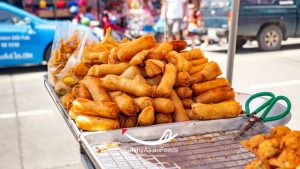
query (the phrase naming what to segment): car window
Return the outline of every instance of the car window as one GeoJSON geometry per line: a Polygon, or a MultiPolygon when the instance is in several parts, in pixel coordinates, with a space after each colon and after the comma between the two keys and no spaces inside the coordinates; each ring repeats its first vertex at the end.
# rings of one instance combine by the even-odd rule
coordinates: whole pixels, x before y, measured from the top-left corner
{"type": "Polygon", "coordinates": [[[26,25],[26,21],[25,23],[24,18],[17,15],[6,10],[0,9],[0,24],[4,24],[19,25],[26,25]]]}

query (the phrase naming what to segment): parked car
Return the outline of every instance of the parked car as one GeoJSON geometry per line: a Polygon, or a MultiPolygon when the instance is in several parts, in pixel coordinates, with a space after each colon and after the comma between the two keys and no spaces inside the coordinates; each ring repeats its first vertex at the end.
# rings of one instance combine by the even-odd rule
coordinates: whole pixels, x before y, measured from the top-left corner
{"type": "MultiPolygon", "coordinates": [[[[237,47],[241,47],[245,44],[247,40],[257,40],[260,48],[266,51],[276,50],[280,49],[282,40],[285,40],[290,37],[300,37],[300,1],[296,0],[241,0],[240,3],[239,18],[237,47]]],[[[209,35],[211,34],[218,38],[224,37],[228,37],[228,27],[231,15],[231,6],[232,0],[201,0],[201,9],[202,18],[209,35]]]]}
{"type": "MultiPolygon", "coordinates": [[[[51,48],[54,37],[55,30],[57,24],[62,23],[62,21],[51,21],[40,18],[21,9],[6,3],[0,1],[0,67],[15,66],[29,64],[41,64],[45,61],[48,61],[51,53],[51,48]]],[[[81,25],[73,25],[79,28],[78,29],[86,31],[91,31],[89,28],[81,25]]]]}

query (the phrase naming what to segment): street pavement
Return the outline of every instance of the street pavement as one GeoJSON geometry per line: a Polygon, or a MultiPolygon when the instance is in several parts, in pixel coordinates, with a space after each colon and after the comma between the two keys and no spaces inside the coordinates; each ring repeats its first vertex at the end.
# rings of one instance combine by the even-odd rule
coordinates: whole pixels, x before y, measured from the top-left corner
{"type": "MultiPolygon", "coordinates": [[[[0,169],[83,169],[80,158],[79,146],[45,89],[43,85],[43,76],[46,72],[46,66],[39,66],[35,67],[0,69],[0,128],[2,132],[0,136],[0,169]]],[[[273,52],[262,52],[256,48],[257,44],[254,43],[245,45],[246,49],[239,51],[235,59],[234,70],[233,87],[236,91],[249,93],[253,93],[263,91],[271,91],[278,95],[285,95],[289,97],[292,102],[292,120],[286,125],[294,129],[300,130],[300,75],[300,39],[291,39],[284,43],[282,50],[273,52]]],[[[226,71],[226,61],[227,57],[226,45],[210,45],[212,46],[203,47],[206,57],[220,64],[224,74],[226,71]]]]}

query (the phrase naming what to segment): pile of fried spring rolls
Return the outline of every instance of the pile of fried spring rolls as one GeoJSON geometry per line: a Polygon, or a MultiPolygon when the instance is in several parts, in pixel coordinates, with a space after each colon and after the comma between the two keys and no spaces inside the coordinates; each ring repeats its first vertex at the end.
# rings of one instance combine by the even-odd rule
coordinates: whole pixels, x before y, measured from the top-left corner
{"type": "Polygon", "coordinates": [[[88,131],[107,130],[140,126],[150,126],[148,125],[195,120],[204,120],[235,117],[239,115],[241,111],[241,105],[235,100],[235,93],[226,79],[222,78],[218,78],[222,73],[218,64],[207,60],[200,49],[194,49],[189,51],[185,51],[186,45],[186,41],[174,41],[161,43],[157,43],[155,39],[152,35],[145,35],[137,39],[133,40],[124,39],[117,43],[108,33],[102,42],[94,42],[84,47],[82,61],[64,73],[54,86],[57,94],[61,96],[61,100],[63,104],[80,129],[88,131]]]}

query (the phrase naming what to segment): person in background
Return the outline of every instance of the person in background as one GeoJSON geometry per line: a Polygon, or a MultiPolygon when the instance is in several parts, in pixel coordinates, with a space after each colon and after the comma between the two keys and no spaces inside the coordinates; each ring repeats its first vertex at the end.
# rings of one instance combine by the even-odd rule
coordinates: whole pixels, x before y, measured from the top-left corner
{"type": "Polygon", "coordinates": [[[95,20],[96,19],[94,14],[93,13],[93,8],[90,6],[89,5],[86,9],[85,17],[89,19],[90,20],[95,20]]]}
{"type": "Polygon", "coordinates": [[[195,5],[193,4],[189,4],[188,7],[188,22],[187,31],[187,35],[191,40],[191,45],[192,49],[195,48],[195,37],[197,36],[197,32],[198,26],[196,18],[195,5]]]}

